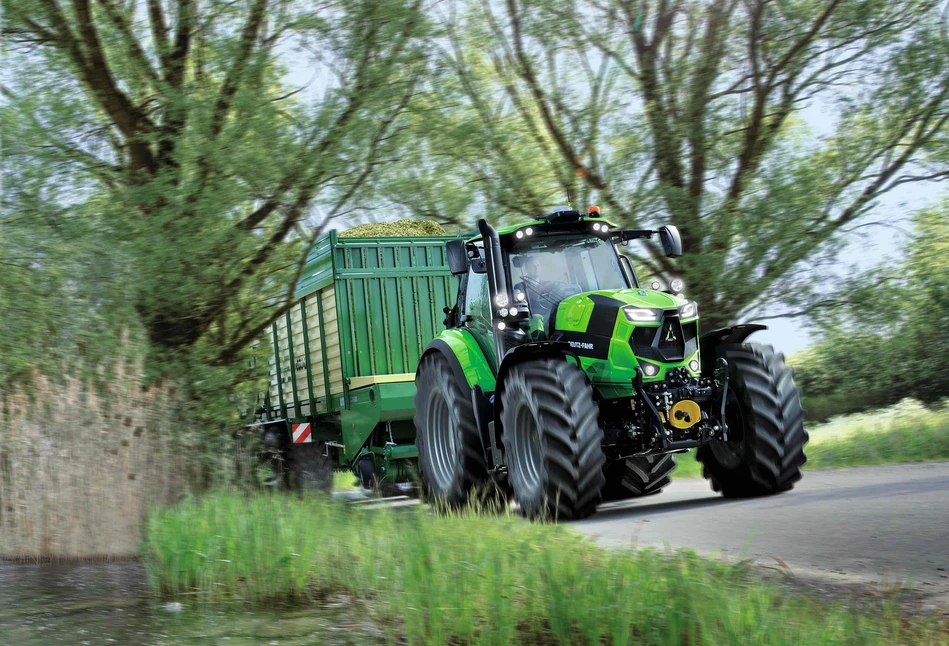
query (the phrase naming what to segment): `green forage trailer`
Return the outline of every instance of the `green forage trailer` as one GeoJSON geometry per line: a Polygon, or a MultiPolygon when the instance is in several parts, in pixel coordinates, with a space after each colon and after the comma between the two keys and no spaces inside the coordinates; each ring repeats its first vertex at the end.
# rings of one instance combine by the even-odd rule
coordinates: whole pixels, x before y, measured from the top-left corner
{"type": "Polygon", "coordinates": [[[444,308],[454,301],[459,284],[447,266],[446,245],[451,237],[341,237],[333,230],[319,240],[310,253],[295,295],[297,303],[273,325],[269,337],[269,387],[257,412],[255,425],[275,467],[288,484],[306,488],[330,488],[333,470],[344,469],[359,473],[365,485],[413,481],[417,473],[414,416],[415,374],[422,351],[444,325],[444,308]]]}

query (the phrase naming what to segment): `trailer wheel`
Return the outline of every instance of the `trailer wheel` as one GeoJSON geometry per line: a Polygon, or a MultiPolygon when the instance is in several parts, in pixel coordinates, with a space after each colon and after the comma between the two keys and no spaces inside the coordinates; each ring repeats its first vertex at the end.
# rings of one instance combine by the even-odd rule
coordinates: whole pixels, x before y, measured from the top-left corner
{"type": "Polygon", "coordinates": [[[300,444],[291,444],[287,452],[289,464],[290,488],[302,491],[319,491],[328,492],[332,491],[334,468],[334,460],[324,442],[312,442],[300,444]]]}
{"type": "Polygon", "coordinates": [[[415,397],[416,414],[414,418],[419,469],[422,477],[423,493],[455,507],[467,502],[471,489],[487,480],[487,466],[484,448],[475,420],[474,411],[470,396],[455,377],[446,359],[437,352],[424,356],[420,364],[416,380],[417,391],[415,397]]]}
{"type": "Polygon", "coordinates": [[[764,345],[744,344],[719,347],[718,352],[729,363],[729,398],[726,404],[726,422],[728,426],[728,441],[713,441],[697,450],[696,458],[703,464],[704,476],[709,480],[712,488],[727,497],[748,497],[774,494],[789,490],[801,477],[801,467],[806,461],[804,450],[808,435],[803,426],[805,412],[801,405],[799,389],[793,384],[793,370],[785,365],[783,355],[764,345]]]}
{"type": "Polygon", "coordinates": [[[657,494],[671,481],[671,474],[676,468],[675,457],[671,454],[629,458],[614,462],[605,469],[606,482],[602,494],[604,501],[615,501],[657,494]]]}
{"type": "Polygon", "coordinates": [[[502,409],[503,440],[510,482],[515,498],[526,515],[533,518],[575,519],[594,513],[605,480],[603,470],[605,459],[601,445],[603,433],[598,423],[598,409],[593,400],[593,390],[583,372],[574,365],[560,358],[524,362],[513,367],[505,381],[501,397],[502,409]]]}

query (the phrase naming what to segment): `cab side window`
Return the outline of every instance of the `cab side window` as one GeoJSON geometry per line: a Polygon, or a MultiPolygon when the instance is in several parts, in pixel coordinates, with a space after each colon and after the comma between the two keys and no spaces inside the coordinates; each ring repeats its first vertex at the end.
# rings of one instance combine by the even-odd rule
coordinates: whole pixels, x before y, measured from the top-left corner
{"type": "Polygon", "coordinates": [[[492,313],[488,283],[486,273],[476,273],[471,269],[467,275],[464,310],[465,317],[467,321],[466,326],[475,338],[491,365],[496,363],[492,325],[492,313]]]}
{"type": "Polygon", "coordinates": [[[489,323],[491,318],[490,299],[487,278],[487,274],[479,274],[469,270],[466,283],[465,304],[464,313],[472,317],[472,320],[481,323],[489,323]]]}

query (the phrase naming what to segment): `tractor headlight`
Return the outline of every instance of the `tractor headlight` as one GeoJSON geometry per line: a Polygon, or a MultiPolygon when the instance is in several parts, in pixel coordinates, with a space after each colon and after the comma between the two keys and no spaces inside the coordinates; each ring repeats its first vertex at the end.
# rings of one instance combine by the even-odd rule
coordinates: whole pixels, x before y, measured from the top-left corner
{"type": "Polygon", "coordinates": [[[676,278],[670,282],[670,287],[671,291],[678,293],[683,291],[684,287],[684,283],[682,279],[676,278]]]}
{"type": "Polygon", "coordinates": [[[495,303],[499,308],[506,307],[509,303],[507,294],[501,292],[496,295],[495,299],[495,303]]]}
{"type": "Polygon", "coordinates": [[[659,372],[659,368],[657,365],[646,362],[640,362],[644,375],[648,377],[652,377],[656,376],[659,372]]]}
{"type": "Polygon", "coordinates": [[[654,322],[659,321],[662,315],[662,310],[644,308],[626,307],[622,310],[630,322],[654,322]]]}
{"type": "Polygon", "coordinates": [[[697,304],[693,301],[689,301],[685,304],[679,307],[679,315],[680,319],[686,319],[693,318],[697,316],[697,304]]]}
{"type": "Polygon", "coordinates": [[[700,367],[699,362],[697,359],[692,359],[688,364],[690,369],[694,372],[698,372],[700,367]]]}

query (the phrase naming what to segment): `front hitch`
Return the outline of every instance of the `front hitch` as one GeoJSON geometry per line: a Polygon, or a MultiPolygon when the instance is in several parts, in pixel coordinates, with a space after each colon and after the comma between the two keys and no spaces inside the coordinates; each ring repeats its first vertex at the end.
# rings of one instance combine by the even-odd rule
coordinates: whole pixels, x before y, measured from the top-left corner
{"type": "Polygon", "coordinates": [[[704,444],[713,438],[718,439],[727,440],[727,426],[725,422],[725,412],[728,389],[728,365],[726,359],[718,358],[714,372],[715,388],[710,412],[714,417],[714,411],[718,410],[718,419],[702,423],[700,430],[701,435],[700,439],[675,440],[651,396],[644,388],[643,373],[640,367],[636,367],[633,382],[634,391],[645,406],[646,414],[653,436],[658,438],[660,451],[665,452],[691,448],[704,444]],[[721,435],[716,438],[716,433],[721,428],[721,435]]]}

